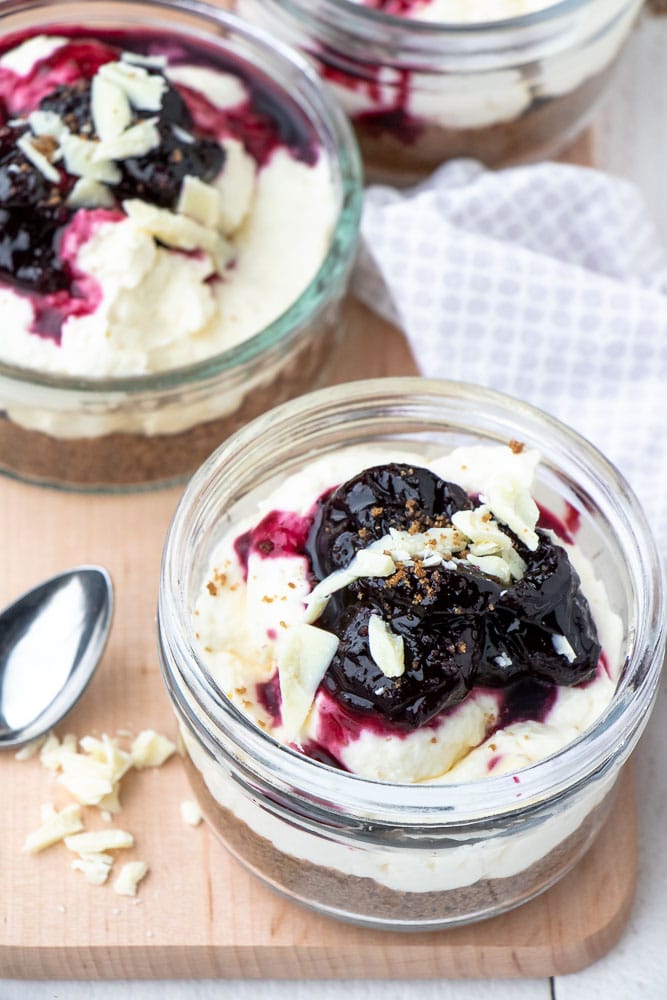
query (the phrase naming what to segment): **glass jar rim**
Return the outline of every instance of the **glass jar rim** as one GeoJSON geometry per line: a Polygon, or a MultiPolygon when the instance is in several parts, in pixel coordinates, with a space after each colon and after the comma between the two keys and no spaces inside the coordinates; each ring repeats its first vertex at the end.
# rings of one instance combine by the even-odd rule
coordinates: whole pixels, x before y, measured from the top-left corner
{"type": "MultiPolygon", "coordinates": [[[[203,0],[140,0],[144,4],[202,18],[225,30],[225,35],[212,35],[212,40],[221,45],[227,36],[238,36],[269,58],[274,58],[302,74],[314,105],[330,130],[337,154],[334,161],[340,183],[340,208],[326,255],[319,269],[295,301],[281,314],[257,333],[236,345],[195,363],[146,374],[102,377],[98,378],[44,372],[0,362],[0,378],[60,394],[74,392],[92,396],[141,394],[179,389],[209,381],[227,373],[236,373],[250,362],[260,361],[263,354],[282,349],[316,311],[320,304],[321,288],[335,283],[341,270],[345,268],[347,254],[340,255],[341,244],[352,253],[359,233],[363,193],[363,174],[360,155],[350,124],[336,101],[323,86],[314,68],[300,53],[248,22],[203,0]]],[[[14,14],[56,6],[59,0],[36,0],[27,6],[24,0],[7,0],[2,13],[3,20],[14,14]]],[[[107,20],[114,15],[107,0],[86,0],[86,6],[102,8],[101,18],[107,20]]],[[[126,5],[136,7],[134,0],[115,0],[111,7],[126,5]]],[[[64,7],[72,6],[61,0],[64,7]]]]}
{"type": "Polygon", "coordinates": [[[545,412],[503,393],[466,383],[408,377],[362,381],[311,393],[269,411],[232,436],[204,464],[190,482],[175,513],[164,548],[159,599],[160,641],[165,678],[173,696],[180,682],[165,665],[174,651],[188,689],[206,714],[206,729],[218,750],[228,735],[253,774],[272,775],[288,793],[307,789],[307,795],[339,814],[342,808],[363,816],[371,812],[382,821],[398,812],[407,824],[468,823],[483,817],[515,814],[573,789],[610,765],[623,750],[629,754],[657,691],[665,634],[665,599],[658,551],[643,511],[625,479],[591,443],[545,412]],[[222,467],[226,475],[231,459],[259,442],[264,434],[289,423],[292,435],[299,422],[340,408],[342,420],[373,406],[390,406],[415,397],[440,401],[456,399],[475,407],[475,413],[498,410],[522,426],[531,425],[579,457],[577,464],[610,485],[609,495],[628,530],[622,545],[638,559],[637,624],[621,690],[591,729],[556,753],[520,771],[520,787],[509,774],[461,783],[397,784],[379,781],[327,767],[281,744],[257,727],[219,693],[187,637],[189,614],[184,587],[183,558],[187,515],[211,503],[211,490],[222,467]],[[164,622],[178,622],[177,634],[165,637],[164,622]]]}
{"type": "MultiPolygon", "coordinates": [[[[371,32],[379,26],[390,32],[407,31],[414,32],[415,37],[429,38],[434,35],[449,34],[462,37],[489,32],[515,31],[540,25],[574,13],[590,4],[592,0],[553,0],[550,6],[534,12],[500,19],[467,23],[424,20],[403,17],[350,0],[321,0],[322,4],[334,14],[341,12],[341,6],[350,18],[356,19],[363,28],[371,32]]],[[[289,3],[307,4],[309,0],[288,0],[289,3]]]]}

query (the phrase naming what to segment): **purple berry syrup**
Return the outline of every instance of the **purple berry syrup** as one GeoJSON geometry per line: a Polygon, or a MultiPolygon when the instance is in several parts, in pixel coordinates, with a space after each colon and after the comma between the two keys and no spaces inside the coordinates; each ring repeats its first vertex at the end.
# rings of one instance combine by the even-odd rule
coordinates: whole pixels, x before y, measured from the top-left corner
{"type": "Polygon", "coordinates": [[[245,580],[247,580],[249,555],[253,553],[263,558],[296,557],[305,557],[304,547],[312,524],[312,517],[302,517],[292,512],[272,511],[263,518],[254,528],[238,537],[234,543],[234,550],[241,566],[245,580]]]}
{"type": "Polygon", "coordinates": [[[540,528],[553,531],[563,542],[570,545],[574,543],[574,539],[580,527],[580,515],[578,511],[568,503],[563,518],[558,517],[538,503],[539,513],[539,519],[538,523],[540,528]]]}
{"type": "Polygon", "coordinates": [[[363,0],[364,5],[372,9],[379,10],[387,14],[399,16],[410,16],[414,11],[427,6],[430,0],[363,0]]]}
{"type": "Polygon", "coordinates": [[[281,717],[281,706],[282,702],[279,679],[277,671],[269,681],[261,683],[256,686],[257,699],[259,703],[273,720],[274,725],[279,725],[281,717]]]}
{"type": "MultiPolygon", "coordinates": [[[[372,110],[358,111],[352,114],[352,120],[369,136],[378,139],[387,133],[408,147],[418,141],[428,123],[411,113],[409,109],[412,86],[413,69],[391,68],[391,84],[387,83],[386,67],[376,62],[355,61],[353,70],[350,69],[351,61],[345,53],[341,56],[328,46],[322,46],[316,54],[320,64],[321,75],[331,83],[366,97],[374,106],[372,110]]],[[[420,9],[428,5],[431,0],[362,0],[364,6],[381,12],[385,14],[408,19],[420,9]]]]}
{"type": "MultiPolygon", "coordinates": [[[[295,158],[312,165],[317,161],[319,146],[312,126],[288,96],[280,91],[262,71],[209,45],[165,33],[98,31],[92,40],[84,28],[51,28],[49,33],[66,35],[71,41],[37,62],[23,78],[6,67],[0,67],[0,280],[31,301],[34,317],[30,332],[60,344],[63,324],[68,317],[90,314],[100,305],[101,289],[77,268],[76,255],[84,229],[90,236],[101,222],[122,220],[122,200],[136,198],[169,210],[176,206],[184,176],[194,175],[206,182],[214,181],[224,166],[223,138],[238,138],[261,169],[278,148],[287,148],[295,158]],[[115,201],[115,214],[70,209],[66,201],[76,181],[58,160],[59,180],[56,184],[42,175],[17,147],[17,141],[30,127],[16,122],[37,110],[57,112],[74,134],[95,139],[90,96],[92,79],[103,64],[119,59],[122,50],[144,55],[168,55],[171,64],[193,64],[236,75],[244,84],[249,97],[236,107],[219,109],[204,94],[178,84],[168,85],[157,119],[161,145],[144,156],[119,160],[120,182],[109,186],[115,201]]],[[[30,32],[3,39],[0,55],[26,41],[30,32]]],[[[135,122],[157,113],[133,111],[135,122]]]]}

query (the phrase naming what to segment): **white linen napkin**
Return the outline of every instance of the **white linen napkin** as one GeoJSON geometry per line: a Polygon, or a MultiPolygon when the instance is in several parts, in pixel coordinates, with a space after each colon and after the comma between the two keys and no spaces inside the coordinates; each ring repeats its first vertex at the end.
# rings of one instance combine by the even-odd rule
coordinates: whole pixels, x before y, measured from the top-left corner
{"type": "Polygon", "coordinates": [[[406,192],[377,186],[367,191],[362,227],[363,243],[354,291],[365,303],[404,329],[422,374],[474,382],[508,392],[550,412],[586,436],[624,473],[642,502],[663,553],[667,550],[667,256],[636,189],[628,183],[588,168],[550,163],[490,173],[474,161],[460,160],[445,165],[423,184],[406,192]]]}

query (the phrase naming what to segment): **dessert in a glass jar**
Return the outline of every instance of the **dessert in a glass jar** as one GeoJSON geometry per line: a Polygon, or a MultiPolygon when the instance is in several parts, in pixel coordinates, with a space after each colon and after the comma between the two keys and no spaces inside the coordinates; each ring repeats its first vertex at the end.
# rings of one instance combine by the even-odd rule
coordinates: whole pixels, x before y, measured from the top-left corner
{"type": "Polygon", "coordinates": [[[605,87],[611,71],[637,17],[643,0],[415,0],[237,0],[237,9],[257,23],[270,26],[311,56],[353,122],[370,177],[404,184],[456,156],[474,157],[491,166],[538,159],[561,150],[584,127],[605,87]]]}
{"type": "Polygon", "coordinates": [[[100,3],[85,4],[84,28],[74,22],[76,5],[55,4],[57,22],[39,28],[7,25],[0,46],[0,320],[0,468],[27,478],[81,486],[122,486],[172,480],[192,470],[229,432],[265,408],[312,385],[332,348],[332,331],[354,248],[359,205],[355,151],[338,112],[303,65],[274,50],[270,42],[211,8],[194,15],[178,2],[167,4],[163,24],[154,23],[155,3],[130,4],[126,24],[117,10],[113,21],[100,3]]]}
{"type": "MultiPolygon", "coordinates": [[[[212,457],[184,498],[167,545],[160,602],[160,630],[164,669],[181,721],[191,780],[207,817],[230,850],[271,885],[327,913],[387,927],[441,926],[497,913],[537,894],[569,870],[590,846],[607,812],[621,759],[612,731],[633,684],[634,585],[620,567],[636,539],[613,537],[615,512],[595,508],[601,483],[567,477],[602,459],[592,450],[563,470],[564,442],[580,446],[574,435],[521,404],[471,387],[399,379],[344,388],[289,405],[212,457]],[[174,580],[170,567],[181,567],[189,544],[191,564],[184,579],[174,580]],[[503,432],[521,427],[527,440],[503,439],[503,432]],[[233,503],[225,504],[227,475],[234,483],[233,503]],[[304,440],[286,440],[287,421],[304,440]],[[260,459],[258,436],[272,456],[260,459]]],[[[642,708],[632,724],[632,744],[646,718],[642,708]]],[[[651,702],[656,689],[651,681],[641,694],[651,702]]]]}

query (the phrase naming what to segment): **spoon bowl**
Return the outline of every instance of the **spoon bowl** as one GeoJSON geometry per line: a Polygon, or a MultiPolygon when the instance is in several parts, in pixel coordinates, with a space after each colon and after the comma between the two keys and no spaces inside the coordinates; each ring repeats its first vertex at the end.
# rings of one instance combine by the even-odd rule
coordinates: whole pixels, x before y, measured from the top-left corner
{"type": "Polygon", "coordinates": [[[90,680],[104,651],[110,628],[113,608],[113,589],[109,574],[99,566],[82,566],[57,575],[24,594],[0,614],[0,749],[19,746],[42,735],[57,724],[79,699],[90,680]]]}

